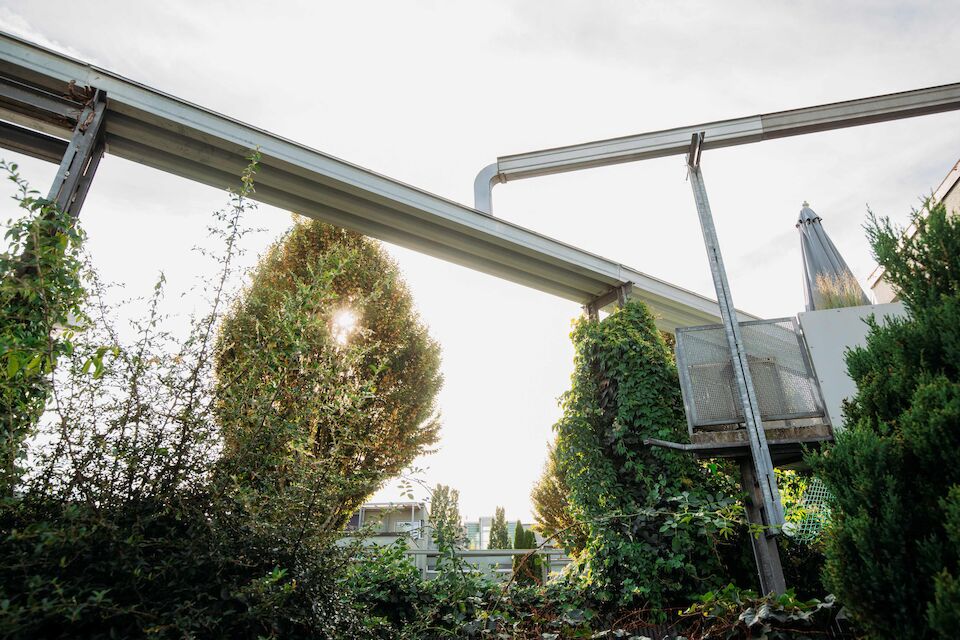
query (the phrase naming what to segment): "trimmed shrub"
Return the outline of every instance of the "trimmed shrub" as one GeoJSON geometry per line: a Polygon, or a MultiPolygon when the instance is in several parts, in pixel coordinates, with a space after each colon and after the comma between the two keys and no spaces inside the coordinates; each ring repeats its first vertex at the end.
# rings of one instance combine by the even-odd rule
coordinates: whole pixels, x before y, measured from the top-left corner
{"type": "Polygon", "coordinates": [[[875,257],[907,307],[908,317],[889,321],[883,326],[872,320],[865,347],[852,350],[847,357],[848,371],[857,385],[857,394],[844,406],[845,428],[821,454],[809,457],[811,464],[835,497],[834,521],[826,542],[826,582],[873,637],[952,638],[959,634],[957,579],[960,575],[960,546],[957,532],[958,486],[960,482],[960,219],[948,216],[942,205],[931,206],[927,216],[914,212],[915,235],[908,236],[885,220],[870,219],[868,233],[875,257]]]}

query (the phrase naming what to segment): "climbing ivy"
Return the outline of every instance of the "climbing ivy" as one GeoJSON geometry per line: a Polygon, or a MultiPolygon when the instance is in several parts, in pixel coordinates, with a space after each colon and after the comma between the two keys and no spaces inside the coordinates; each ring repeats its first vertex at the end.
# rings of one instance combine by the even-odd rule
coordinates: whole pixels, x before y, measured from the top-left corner
{"type": "Polygon", "coordinates": [[[631,301],[602,321],[581,319],[571,335],[576,349],[572,388],[562,396],[563,416],[555,426],[558,436],[556,448],[557,463],[569,489],[571,514],[586,528],[586,543],[574,566],[574,578],[598,600],[615,605],[640,605],[662,608],[724,583],[717,547],[724,537],[733,537],[741,511],[715,465],[705,468],[687,453],[644,445],[645,438],[681,441],[686,438],[682,403],[671,353],[645,305],[631,301]]]}

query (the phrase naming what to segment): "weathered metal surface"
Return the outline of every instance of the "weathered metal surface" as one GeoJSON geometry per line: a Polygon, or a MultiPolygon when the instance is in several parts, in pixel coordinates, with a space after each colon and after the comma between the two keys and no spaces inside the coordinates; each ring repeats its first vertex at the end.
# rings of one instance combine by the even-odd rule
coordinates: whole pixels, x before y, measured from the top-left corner
{"type": "MultiPolygon", "coordinates": [[[[795,319],[791,317],[738,323],[758,399],[762,422],[811,418],[825,419],[824,404],[795,319]]],[[[743,422],[743,413],[736,387],[724,325],[682,328],[677,331],[676,356],[679,376],[690,433],[720,430],[743,422]]]]}
{"type": "Polygon", "coordinates": [[[698,160],[703,134],[694,134],[688,158],[688,175],[694,197],[704,239],[705,246],[733,365],[733,370],[746,430],[750,445],[750,452],[760,489],[766,525],[777,527],[783,524],[783,511],[773,466],[766,440],[758,402],[739,323],[736,316],[717,235],[698,160]]]}
{"type": "Polygon", "coordinates": [[[960,109],[960,83],[945,85],[802,108],[686,126],[498,157],[495,173],[487,166],[483,171],[487,193],[480,193],[481,184],[478,177],[476,188],[477,209],[492,212],[490,191],[495,184],[514,180],[687,153],[691,134],[705,132],[704,150],[754,143],[762,141],[918,116],[960,109]]]}
{"type": "MultiPolygon", "coordinates": [[[[659,327],[669,331],[684,326],[720,321],[716,302],[631,268],[341,160],[126,79],[111,72],[43,48],[10,35],[0,34],[0,77],[55,97],[65,93],[69,83],[101,89],[109,94],[105,124],[107,153],[219,188],[234,186],[252,148],[260,148],[262,158],[255,196],[259,201],[315,218],[585,305],[613,289],[631,283],[631,297],[645,302],[653,309],[659,327]]],[[[60,108],[50,103],[45,107],[30,102],[0,101],[0,118],[67,139],[74,124],[50,122],[49,114],[60,108]]],[[[743,321],[754,317],[739,312],[743,321]]]]}
{"type": "MultiPolygon", "coordinates": [[[[783,594],[786,590],[786,585],[776,540],[776,536],[765,533],[756,536],[752,535],[748,536],[750,540],[758,571],[761,593],[766,594],[783,594]]],[[[739,465],[741,473],[741,485],[746,494],[744,504],[748,521],[754,525],[761,525],[765,524],[761,510],[763,498],[760,485],[755,474],[754,466],[749,459],[741,459],[739,465]]]]}
{"type": "Polygon", "coordinates": [[[59,168],[47,199],[57,203],[59,209],[75,217],[78,216],[103,154],[105,146],[103,127],[106,110],[106,95],[101,90],[95,90],[80,113],[72,135],[61,160],[59,168]]]}

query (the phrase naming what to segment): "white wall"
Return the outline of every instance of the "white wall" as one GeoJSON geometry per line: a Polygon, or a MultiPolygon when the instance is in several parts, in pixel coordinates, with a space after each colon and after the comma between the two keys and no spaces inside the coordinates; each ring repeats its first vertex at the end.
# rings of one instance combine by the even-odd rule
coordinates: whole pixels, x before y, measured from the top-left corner
{"type": "Polygon", "coordinates": [[[902,303],[893,303],[804,312],[798,315],[799,323],[804,335],[813,367],[819,384],[827,412],[835,432],[843,428],[841,407],[842,401],[856,393],[856,386],[847,373],[845,358],[847,350],[853,347],[865,345],[868,327],[864,320],[873,314],[879,319],[906,315],[902,303]]]}

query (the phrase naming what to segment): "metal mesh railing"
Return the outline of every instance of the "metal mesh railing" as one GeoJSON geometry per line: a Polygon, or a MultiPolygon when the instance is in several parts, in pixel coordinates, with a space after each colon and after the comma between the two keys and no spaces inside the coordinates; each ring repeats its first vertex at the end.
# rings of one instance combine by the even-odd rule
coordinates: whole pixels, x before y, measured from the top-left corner
{"type": "MultiPolygon", "coordinates": [[[[741,332],[760,409],[762,420],[774,421],[821,417],[824,413],[812,371],[791,318],[741,323],[741,332]]],[[[676,347],[681,386],[691,429],[708,429],[743,423],[743,414],[736,386],[726,334],[722,325],[678,329],[676,347]]]]}

